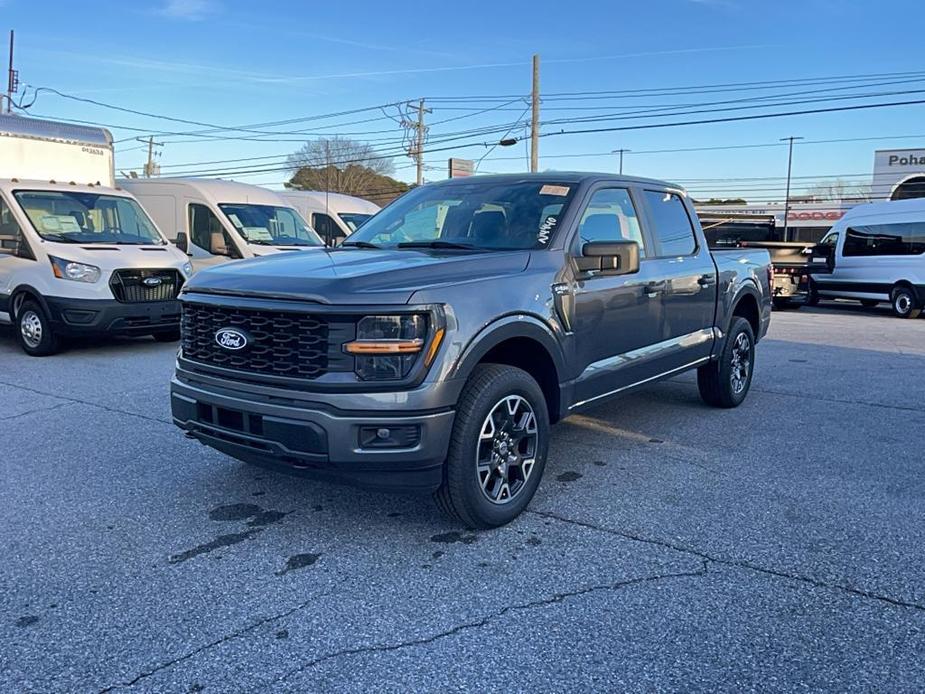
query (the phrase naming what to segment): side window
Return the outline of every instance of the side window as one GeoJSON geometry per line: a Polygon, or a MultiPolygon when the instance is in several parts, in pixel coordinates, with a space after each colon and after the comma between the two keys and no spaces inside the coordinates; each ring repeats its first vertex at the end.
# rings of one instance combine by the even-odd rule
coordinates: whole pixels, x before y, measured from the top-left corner
{"type": "Polygon", "coordinates": [[[692,255],[696,250],[696,239],[690,218],[680,197],[673,193],[661,191],[646,191],[645,196],[651,215],[653,226],[653,233],[657,247],[657,254],[662,257],[674,257],[692,255]]]}
{"type": "Polygon", "coordinates": [[[871,225],[851,227],[847,229],[843,252],[844,256],[891,256],[920,255],[925,252],[925,222],[871,225]]]}
{"type": "Polygon", "coordinates": [[[637,214],[628,190],[621,188],[605,188],[595,192],[583,213],[579,226],[579,239],[581,244],[597,241],[608,241],[629,240],[636,241],[640,248],[640,258],[646,257],[646,249],[637,214]]]}
{"type": "Polygon", "coordinates": [[[226,236],[220,220],[206,205],[191,203],[189,207],[189,218],[190,242],[214,255],[230,255],[226,236]]]}
{"type": "Polygon", "coordinates": [[[3,199],[4,198],[0,198],[0,254],[7,254],[14,255],[18,253],[20,246],[23,241],[22,232],[11,210],[3,199]]]}
{"type": "Polygon", "coordinates": [[[333,219],[329,215],[322,213],[313,213],[312,225],[315,230],[322,238],[328,245],[338,238],[344,235],[333,219]]]}

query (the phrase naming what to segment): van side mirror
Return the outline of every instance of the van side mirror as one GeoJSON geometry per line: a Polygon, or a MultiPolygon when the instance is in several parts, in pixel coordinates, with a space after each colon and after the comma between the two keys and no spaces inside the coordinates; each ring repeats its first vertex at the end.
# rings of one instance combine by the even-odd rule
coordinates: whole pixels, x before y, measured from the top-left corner
{"type": "Polygon", "coordinates": [[[178,249],[185,253],[189,254],[188,238],[186,232],[178,232],[176,237],[175,244],[178,249]]]}
{"type": "Polygon", "coordinates": [[[577,267],[581,272],[592,272],[597,274],[614,275],[632,274],[638,272],[640,267],[639,252],[639,244],[631,240],[620,240],[618,241],[597,241],[585,243],[582,247],[581,256],[575,259],[577,267]]]}

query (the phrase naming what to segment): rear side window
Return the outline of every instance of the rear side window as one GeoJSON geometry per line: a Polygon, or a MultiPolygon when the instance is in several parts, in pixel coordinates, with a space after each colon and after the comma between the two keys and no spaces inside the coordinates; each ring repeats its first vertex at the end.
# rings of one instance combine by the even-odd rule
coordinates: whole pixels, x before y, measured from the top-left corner
{"type": "Polygon", "coordinates": [[[891,256],[920,255],[925,253],[925,222],[902,223],[856,226],[847,228],[843,251],[844,256],[891,256]]]}
{"type": "Polygon", "coordinates": [[[661,191],[644,191],[652,222],[657,255],[663,257],[672,257],[692,255],[696,250],[696,239],[690,218],[680,197],[673,193],[661,191]]]}

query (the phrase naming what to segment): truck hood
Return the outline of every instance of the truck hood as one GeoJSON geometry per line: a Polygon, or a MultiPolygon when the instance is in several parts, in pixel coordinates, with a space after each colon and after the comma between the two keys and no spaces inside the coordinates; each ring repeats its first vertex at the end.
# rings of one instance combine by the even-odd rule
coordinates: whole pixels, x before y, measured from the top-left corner
{"type": "Polygon", "coordinates": [[[524,272],[529,260],[529,252],[467,252],[453,251],[366,249],[334,249],[307,253],[280,253],[243,261],[228,263],[200,271],[187,283],[185,291],[299,300],[330,304],[406,304],[417,291],[447,285],[484,280],[524,272]]]}

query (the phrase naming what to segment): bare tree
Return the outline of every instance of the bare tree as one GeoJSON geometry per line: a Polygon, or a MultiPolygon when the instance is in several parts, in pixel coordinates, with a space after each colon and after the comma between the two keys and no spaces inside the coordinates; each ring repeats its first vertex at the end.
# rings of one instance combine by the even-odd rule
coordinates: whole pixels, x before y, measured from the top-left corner
{"type": "Polygon", "coordinates": [[[381,156],[368,144],[337,136],[308,141],[299,150],[288,157],[287,164],[293,173],[291,178],[285,185],[291,189],[316,190],[343,193],[364,198],[380,204],[386,203],[406,191],[409,185],[388,176],[395,168],[391,158],[381,156]]]}

